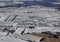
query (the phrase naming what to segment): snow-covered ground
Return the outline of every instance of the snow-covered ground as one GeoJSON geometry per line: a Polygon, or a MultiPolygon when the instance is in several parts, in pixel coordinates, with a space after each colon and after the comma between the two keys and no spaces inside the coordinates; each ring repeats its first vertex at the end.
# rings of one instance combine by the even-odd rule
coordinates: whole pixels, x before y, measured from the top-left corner
{"type": "MultiPolygon", "coordinates": [[[[16,25],[17,25],[17,23],[20,23],[20,20],[22,21],[22,20],[27,20],[28,19],[29,20],[29,16],[37,16],[38,17],[39,16],[39,17],[47,17],[46,21],[43,21],[43,23],[46,23],[50,25],[50,24],[54,24],[54,23],[47,23],[47,22],[51,22],[51,21],[60,21],[60,20],[57,20],[56,18],[60,18],[60,11],[58,11],[57,9],[54,9],[54,8],[47,8],[42,6],[30,6],[30,7],[12,8],[10,9],[10,8],[6,8],[2,10],[2,9],[0,10],[0,16],[1,18],[0,18],[0,21],[4,21],[5,19],[8,18],[9,21],[6,21],[8,22],[12,20],[12,18],[11,17],[13,17],[14,18],[13,15],[18,15],[17,18],[16,18],[17,20],[12,21],[12,23],[14,23],[14,21],[18,21],[18,22],[16,22],[16,25]],[[7,17],[11,16],[10,18],[7,17]]],[[[41,32],[45,32],[45,31],[51,31],[51,32],[60,32],[60,27],[54,27],[53,25],[52,27],[47,26],[47,27],[42,27],[42,26],[39,27],[37,26],[37,27],[31,29],[29,28],[24,27],[24,28],[20,27],[19,28],[17,27],[15,28],[15,32],[13,34],[6,36],[7,35],[8,31],[5,32],[0,31],[0,42],[27,42],[27,41],[24,41],[24,40],[29,40],[29,39],[33,41],[34,40],[36,39],[36,42],[38,42],[38,40],[40,40],[40,37],[36,37],[28,34],[27,36],[26,33],[32,33],[35,32],[35,33],[41,33],[41,32]],[[23,32],[23,35],[20,34],[23,32]],[[17,38],[14,38],[17,35],[17,38]],[[24,39],[24,40],[21,40],[21,39],[24,39]],[[31,38],[31,37],[33,37],[31,38]],[[37,38],[39,38],[37,39],[37,38]],[[23,32],[24,31],[24,32],[23,32]],[[26,39],[25,38],[26,38],[26,39]]],[[[36,21],[38,26],[38,23],[41,22],[42,23],[41,21],[38,22],[38,20],[36,21]]],[[[33,19],[30,19],[30,20],[33,20],[33,19]]],[[[55,23],[55,24],[57,24],[55,23]]],[[[9,27],[8,27],[9,28],[9,27]]]]}
{"type": "Polygon", "coordinates": [[[5,36],[7,35],[7,32],[4,32],[0,31],[0,42],[27,42],[29,41],[25,41],[14,37],[9,36],[5,36]]]}
{"type": "Polygon", "coordinates": [[[6,36],[8,37],[4,36],[2,37],[0,37],[0,42],[28,42],[17,38],[6,36]]]}

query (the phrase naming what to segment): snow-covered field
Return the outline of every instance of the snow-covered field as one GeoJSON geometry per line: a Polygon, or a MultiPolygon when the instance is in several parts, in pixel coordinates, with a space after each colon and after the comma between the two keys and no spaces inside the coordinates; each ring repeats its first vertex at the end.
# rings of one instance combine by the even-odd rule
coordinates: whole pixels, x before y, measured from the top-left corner
{"type": "Polygon", "coordinates": [[[2,37],[0,37],[0,42],[28,42],[17,38],[6,36],[8,37],[4,36],[2,37]]]}
{"type": "MultiPolygon", "coordinates": [[[[36,42],[38,42],[38,40],[40,40],[40,37],[35,37],[35,36],[32,36],[28,34],[27,36],[26,33],[41,33],[41,32],[45,32],[45,31],[51,31],[51,32],[60,32],[60,24],[59,23],[60,23],[60,20],[56,18],[60,18],[60,11],[57,10],[57,9],[54,9],[54,8],[47,8],[42,6],[29,6],[29,7],[21,7],[21,8],[5,8],[5,9],[2,9],[0,10],[0,21],[3,21],[3,22],[9,22],[9,23],[11,22],[11,23],[16,23],[16,27],[12,27],[15,28],[15,32],[13,34],[11,33],[11,36],[10,33],[9,34],[8,36],[6,36],[8,34],[9,31],[7,30],[7,31],[3,32],[3,30],[2,31],[0,31],[0,42],[29,42],[24,40],[32,40],[32,41],[36,39],[36,42]],[[34,20],[36,22],[37,26],[34,28],[31,29],[31,28],[28,27],[25,27],[26,25],[23,25],[24,28],[21,27],[18,27],[18,25],[17,24],[20,23],[20,21],[23,21],[24,24],[24,20],[30,20],[30,21],[28,21],[28,23],[26,22],[25,23],[27,23],[28,24],[31,20],[34,20]],[[38,19],[39,18],[29,19],[29,16],[37,16],[37,17],[47,17],[47,19],[46,20],[40,21],[41,19],[40,18],[38,19]],[[54,23],[55,25],[59,25],[59,27],[55,27],[53,26],[54,23]],[[39,23],[42,24],[44,27],[41,26],[38,26],[39,23]],[[50,26],[45,26],[45,25],[43,25],[43,24],[46,24],[50,26]],[[59,22],[59,23],[55,23],[56,21],[59,22]],[[5,19],[7,19],[7,21],[4,21],[5,19]],[[15,18],[15,15],[17,15],[16,18],[15,18]],[[14,37],[17,35],[17,38],[14,37]],[[13,20],[12,22],[11,20],[13,20]],[[8,17],[11,16],[11,17],[8,17]],[[23,40],[20,40],[23,39],[23,40]],[[14,19],[16,19],[14,20],[14,19]],[[27,38],[25,39],[25,38],[27,38]],[[39,19],[40,19],[40,20],[39,19]],[[35,20],[36,20],[36,21],[35,20]],[[52,22],[53,21],[53,22],[52,22]],[[55,22],[54,21],[55,21],[55,22]],[[42,24],[43,23],[43,24],[42,24]],[[23,32],[23,33],[22,33],[23,32]],[[22,33],[22,34],[21,33],[22,33]],[[31,38],[32,37],[32,38],[31,38]],[[37,39],[38,38],[38,39],[37,39]]],[[[2,28],[7,28],[5,24],[5,27],[2,28]]],[[[31,24],[27,25],[28,26],[31,24]]],[[[32,23],[32,22],[31,22],[32,23]]],[[[12,24],[13,25],[13,24],[12,24]]],[[[0,26],[1,27],[1,26],[0,26]]],[[[8,27],[9,28],[9,27],[8,27]]]]}

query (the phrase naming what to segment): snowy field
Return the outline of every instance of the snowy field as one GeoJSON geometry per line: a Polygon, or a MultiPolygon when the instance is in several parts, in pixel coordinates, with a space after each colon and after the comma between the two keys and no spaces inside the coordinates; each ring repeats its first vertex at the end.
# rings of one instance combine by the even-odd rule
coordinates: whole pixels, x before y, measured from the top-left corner
{"type": "MultiPolygon", "coordinates": [[[[31,40],[34,41],[35,40],[36,42],[39,42],[39,41],[42,37],[36,37],[29,34],[26,34],[26,33],[41,33],[41,32],[50,31],[52,32],[55,33],[55,32],[60,32],[60,11],[58,11],[57,9],[54,9],[54,8],[43,7],[43,6],[29,6],[29,7],[21,7],[21,8],[2,8],[0,9],[0,21],[4,23],[5,22],[5,23],[8,22],[8,23],[16,23],[16,26],[12,28],[16,31],[14,33],[12,33],[11,32],[9,33],[9,29],[10,27],[9,27],[5,25],[5,26],[0,26],[0,27],[2,27],[2,28],[8,28],[8,30],[4,32],[3,30],[0,31],[0,42],[28,42],[27,40],[31,40]],[[35,26],[32,24],[33,22],[36,23],[36,27],[35,28],[33,28],[32,29],[28,27],[29,25],[31,26],[29,23],[31,23],[32,25],[35,26]],[[35,18],[32,19],[29,19],[29,16],[35,16],[35,18]],[[40,19],[42,16],[43,18],[47,18],[47,19],[42,20],[40,19]],[[54,27],[56,25],[57,26],[58,25],[58,27],[54,27]],[[20,25],[17,24],[21,23],[20,25]],[[25,25],[24,23],[26,23],[25,25]],[[39,24],[41,24],[41,26],[39,24]],[[20,28],[19,26],[21,26],[20,28]],[[36,18],[36,17],[38,17],[36,18]],[[22,21],[24,21],[22,22],[22,21]],[[26,22],[26,21],[28,21],[26,22]],[[32,21],[34,21],[32,22],[32,21]],[[55,22],[57,22],[55,23],[55,22]],[[7,34],[9,34],[7,35],[7,34]],[[6,21],[5,21],[6,20],[6,21]],[[32,20],[32,21],[31,20],[32,20]],[[23,23],[23,24],[22,23],[23,23]],[[32,37],[32,38],[31,38],[32,37]],[[36,39],[36,40],[35,39],[36,39]]],[[[11,28],[14,25],[12,24],[11,28]]]]}

